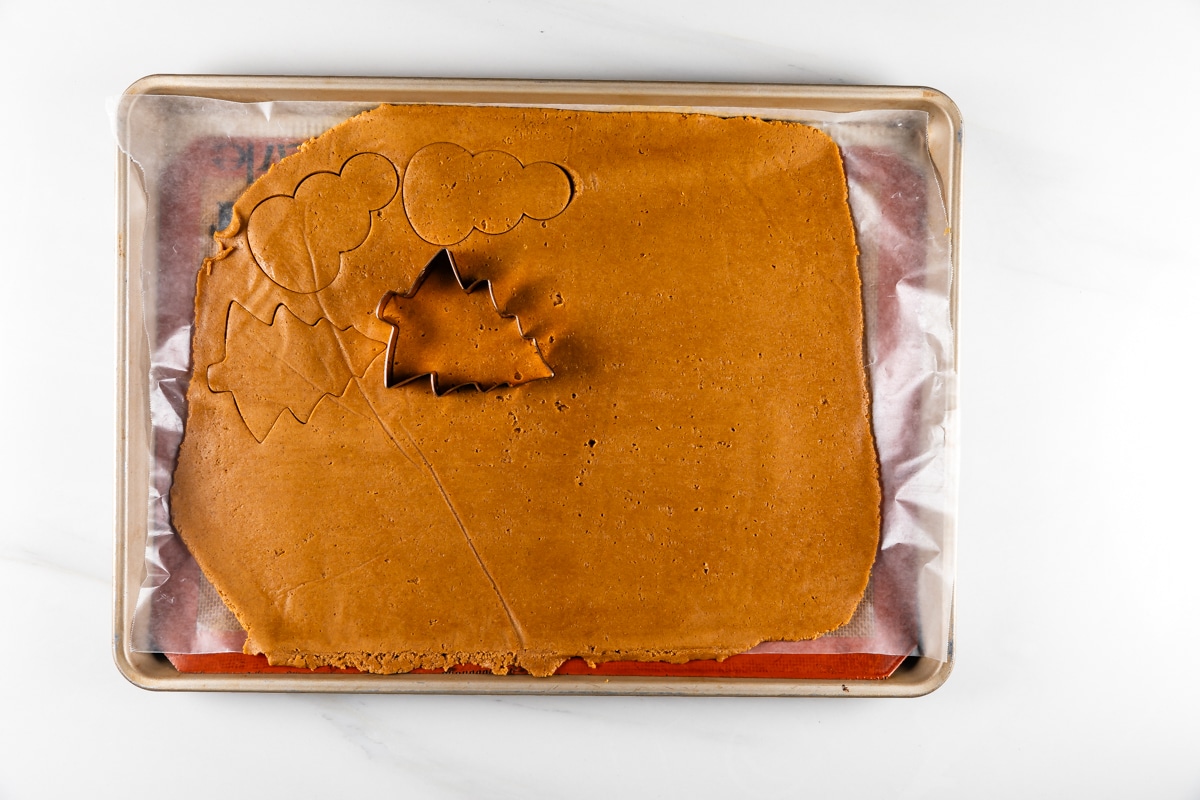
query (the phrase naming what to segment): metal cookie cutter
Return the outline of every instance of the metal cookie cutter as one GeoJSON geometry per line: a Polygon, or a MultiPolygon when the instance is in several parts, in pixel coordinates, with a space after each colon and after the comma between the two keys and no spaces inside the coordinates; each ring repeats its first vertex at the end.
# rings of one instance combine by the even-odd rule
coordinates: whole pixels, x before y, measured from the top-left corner
{"type": "Polygon", "coordinates": [[[389,388],[403,385],[428,376],[435,396],[441,396],[462,388],[473,387],[479,391],[488,391],[503,386],[516,386],[533,381],[554,377],[554,372],[546,362],[535,339],[525,335],[516,315],[502,312],[497,303],[489,280],[481,279],[466,285],[450,252],[446,249],[440,249],[420,273],[410,289],[402,294],[391,291],[387,292],[380,301],[375,312],[378,318],[392,326],[386,353],[385,386],[389,388]],[[439,385],[439,372],[435,369],[420,369],[396,363],[401,335],[401,328],[407,322],[399,313],[389,313],[389,306],[401,305],[417,296],[427,278],[440,273],[450,276],[464,295],[469,295],[481,289],[486,290],[492,308],[500,320],[511,320],[516,327],[514,341],[526,342],[531,350],[523,359],[524,370],[514,369],[513,378],[493,381],[463,380],[444,386],[439,385]]]}

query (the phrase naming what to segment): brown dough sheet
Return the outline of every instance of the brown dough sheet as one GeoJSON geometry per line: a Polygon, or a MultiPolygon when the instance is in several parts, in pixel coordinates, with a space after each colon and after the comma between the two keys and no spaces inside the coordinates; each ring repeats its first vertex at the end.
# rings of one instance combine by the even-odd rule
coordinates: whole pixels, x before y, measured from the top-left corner
{"type": "Polygon", "coordinates": [[[173,524],[248,633],[246,653],[265,653],[273,664],[351,666],[382,673],[475,662],[502,673],[515,665],[545,676],[567,657],[674,661],[726,657],[763,641],[812,639],[847,622],[862,597],[878,544],[880,491],[863,362],[861,289],[845,179],[837,146],[806,125],[696,115],[435,106],[381,107],[334,128],[273,168],[237,201],[219,254],[199,274],[187,424],[171,496],[173,524]],[[393,327],[374,315],[383,296],[406,292],[444,244],[467,280],[490,280],[496,305],[535,341],[554,376],[484,392],[468,388],[436,397],[426,381],[385,388],[383,351],[393,327]],[[259,386],[247,370],[262,341],[282,354],[259,386]]]}

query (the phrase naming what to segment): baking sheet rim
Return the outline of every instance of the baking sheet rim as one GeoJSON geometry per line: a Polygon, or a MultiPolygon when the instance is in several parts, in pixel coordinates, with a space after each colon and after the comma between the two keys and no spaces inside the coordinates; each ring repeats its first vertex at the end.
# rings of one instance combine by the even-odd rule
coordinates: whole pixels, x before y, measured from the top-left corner
{"type": "MultiPolygon", "coordinates": [[[[117,460],[113,652],[117,668],[134,685],[155,690],[498,694],[564,694],[913,697],[927,694],[945,683],[954,665],[954,599],[952,594],[947,661],[911,657],[889,678],[878,680],[844,680],[566,676],[540,679],[517,676],[310,674],[206,675],[178,673],[161,655],[133,652],[128,634],[138,591],[146,531],[144,514],[130,514],[130,453],[146,452],[145,442],[130,444],[146,432],[130,429],[130,389],[144,387],[147,370],[130,369],[134,354],[129,333],[138,309],[130,306],[130,279],[139,280],[140,270],[131,269],[129,201],[132,162],[117,148],[118,304],[117,460]],[[130,547],[131,538],[140,527],[142,549],[130,547]]],[[[894,108],[920,109],[930,114],[931,155],[940,179],[948,217],[952,277],[950,303],[956,376],[958,365],[958,237],[962,118],[954,102],[941,92],[923,87],[465,79],[178,75],[154,75],[139,79],[126,90],[121,100],[152,94],[189,95],[245,102],[291,99],[393,102],[459,102],[526,104],[561,102],[618,103],[655,100],[659,105],[727,105],[802,108],[821,111],[849,111],[894,108]]],[[[958,459],[956,386],[950,389],[948,439],[950,508],[956,512],[958,459]]],[[[952,549],[956,533],[953,512],[946,538],[952,549]]]]}

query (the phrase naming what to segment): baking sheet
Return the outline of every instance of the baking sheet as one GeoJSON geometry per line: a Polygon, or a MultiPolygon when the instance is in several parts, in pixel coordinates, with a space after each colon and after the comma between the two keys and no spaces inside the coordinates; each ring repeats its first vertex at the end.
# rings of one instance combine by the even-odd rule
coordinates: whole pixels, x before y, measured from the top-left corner
{"type": "MultiPolygon", "coordinates": [[[[880,551],[866,599],[848,626],[811,642],[767,643],[752,652],[917,654],[941,661],[947,660],[953,584],[953,458],[945,434],[954,427],[954,357],[951,312],[950,224],[936,170],[930,158],[925,112],[901,109],[846,113],[754,107],[757,116],[806,122],[822,128],[841,145],[850,185],[850,196],[861,252],[874,423],[884,480],[884,525],[880,551]]],[[[374,103],[314,102],[234,103],[204,98],[147,96],[130,97],[117,116],[121,146],[138,167],[146,207],[131,226],[143,231],[141,301],[150,361],[145,396],[151,418],[145,570],[131,632],[132,649],[149,652],[206,653],[239,651],[244,636],[170,528],[167,495],[186,410],[183,400],[190,371],[191,306],[196,270],[213,249],[212,232],[225,226],[229,205],[251,181],[305,140],[374,103]]],[[[686,110],[727,115],[747,114],[747,107],[596,105],[592,103],[536,105],[584,109],[686,110]]]]}

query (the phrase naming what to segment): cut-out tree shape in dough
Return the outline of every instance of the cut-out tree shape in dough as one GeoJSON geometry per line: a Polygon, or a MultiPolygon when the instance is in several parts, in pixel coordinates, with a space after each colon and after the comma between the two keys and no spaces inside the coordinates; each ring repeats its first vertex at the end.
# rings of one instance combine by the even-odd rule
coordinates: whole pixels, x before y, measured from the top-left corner
{"type": "Polygon", "coordinates": [[[436,245],[451,245],[466,239],[473,229],[494,235],[512,230],[525,216],[539,220],[547,220],[563,212],[572,198],[572,184],[566,172],[554,163],[540,162],[524,165],[513,155],[495,149],[473,154],[457,144],[441,142],[422,147],[411,159],[405,171],[403,193],[405,212],[416,233],[424,240],[436,245]]]}
{"type": "Polygon", "coordinates": [[[237,303],[230,304],[227,322],[225,359],[208,368],[208,384],[213,392],[232,392],[239,413],[256,440],[262,443],[283,411],[289,411],[301,423],[307,422],[318,402],[325,395],[341,396],[354,376],[360,377],[383,349],[382,344],[366,337],[352,327],[340,331],[325,318],[309,326],[284,306],[277,306],[271,324],[264,323],[237,303]]]}
{"type": "Polygon", "coordinates": [[[347,160],[339,173],[318,172],[305,177],[291,195],[272,196],[258,204],[250,214],[247,227],[248,242],[255,261],[267,276],[284,288],[299,293],[313,293],[330,285],[339,274],[342,253],[352,250],[364,242],[370,230],[373,212],[386,206],[396,194],[399,180],[395,167],[389,159],[374,153],[360,153],[347,160]]]}
{"type": "Polygon", "coordinates": [[[525,337],[516,316],[501,314],[486,279],[465,285],[449,252],[443,249],[429,262],[407,294],[387,293],[378,306],[377,316],[394,327],[389,341],[385,379],[387,386],[396,386],[427,376],[436,395],[469,386],[486,391],[504,385],[513,386],[553,376],[553,372],[543,359],[535,340],[525,337]]]}

